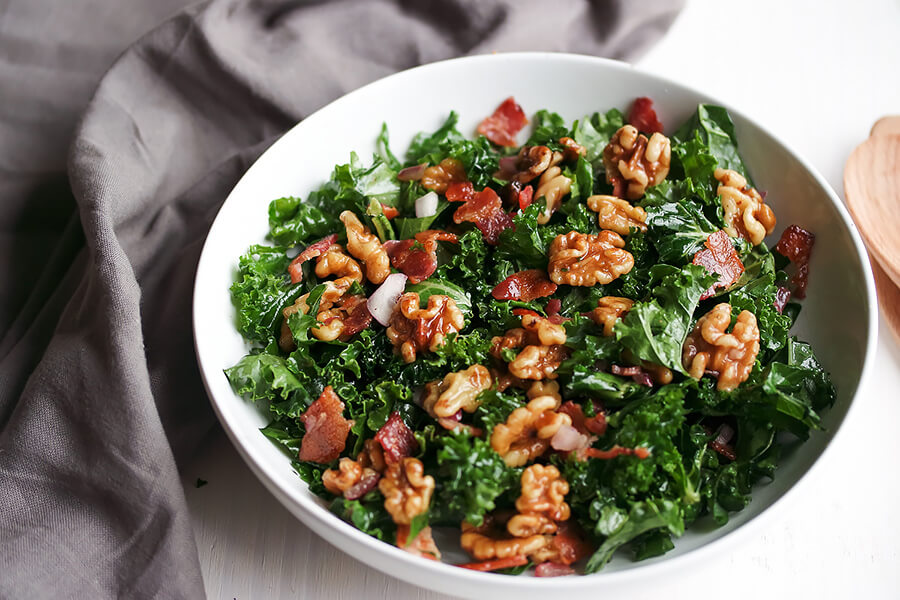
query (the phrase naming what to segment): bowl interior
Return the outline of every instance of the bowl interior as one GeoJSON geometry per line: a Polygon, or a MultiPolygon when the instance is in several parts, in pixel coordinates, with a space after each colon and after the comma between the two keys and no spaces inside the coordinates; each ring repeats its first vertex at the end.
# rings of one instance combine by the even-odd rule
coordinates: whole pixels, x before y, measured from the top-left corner
{"type": "MultiPolygon", "coordinates": [[[[486,594],[497,586],[532,591],[550,582],[534,581],[525,589],[521,579],[472,573],[419,560],[357,532],[326,511],[292,470],[288,459],[257,431],[267,422],[259,409],[233,394],[222,371],[246,353],[248,347],[234,328],[234,312],[228,292],[239,256],[251,244],[265,242],[268,201],[286,195],[304,196],[327,179],[335,164],[346,163],[352,150],[368,161],[383,122],[388,123],[392,147],[399,155],[418,131],[435,129],[452,109],[460,113],[459,129],[466,135],[506,97],[513,95],[529,115],[544,107],[572,120],[613,107],[625,109],[636,96],[652,96],[661,120],[670,131],[686,119],[708,97],[613,61],[568,55],[516,54],[485,56],[433,64],[392,76],[349,94],[303,121],[272,146],[239,182],[223,206],[209,234],[198,268],[194,302],[195,337],[199,363],[213,404],[227,432],[257,475],[297,516],[330,541],[379,568],[427,587],[439,587],[452,580],[459,593],[486,594]]],[[[796,223],[817,234],[807,297],[794,334],[810,342],[837,385],[838,401],[825,416],[825,430],[786,455],[775,481],[756,490],[752,504],[721,529],[694,528],[676,543],[676,548],[666,556],[636,564],[619,557],[594,578],[568,578],[555,584],[574,588],[633,577],[637,571],[666,565],[738,529],[781,498],[810,468],[828,444],[844,418],[857,389],[874,341],[873,288],[859,238],[834,193],[806,164],[765,131],[732,110],[741,150],[758,188],[765,191],[779,221],[772,242],[788,224],[796,223]]]]}

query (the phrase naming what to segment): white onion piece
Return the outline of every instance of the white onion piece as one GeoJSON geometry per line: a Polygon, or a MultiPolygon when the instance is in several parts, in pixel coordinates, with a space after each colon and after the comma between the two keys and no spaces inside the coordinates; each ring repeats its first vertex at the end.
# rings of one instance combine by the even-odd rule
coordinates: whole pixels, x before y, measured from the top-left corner
{"type": "Polygon", "coordinates": [[[563,424],[551,439],[551,445],[553,449],[560,451],[572,451],[582,447],[589,443],[588,437],[580,433],[573,426],[563,424]]]}
{"type": "Polygon", "coordinates": [[[401,273],[393,273],[388,276],[379,287],[369,298],[367,302],[367,307],[372,316],[383,326],[387,326],[393,310],[404,290],[408,279],[407,276],[401,273]]]}
{"type": "Polygon", "coordinates": [[[438,202],[438,195],[434,191],[430,191],[419,198],[415,200],[415,213],[417,218],[420,218],[432,216],[436,214],[438,202]]]}

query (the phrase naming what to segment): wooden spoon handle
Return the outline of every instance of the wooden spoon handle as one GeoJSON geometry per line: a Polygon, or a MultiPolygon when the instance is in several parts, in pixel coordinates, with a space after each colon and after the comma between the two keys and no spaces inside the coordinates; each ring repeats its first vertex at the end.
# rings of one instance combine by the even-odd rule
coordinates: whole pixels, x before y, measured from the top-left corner
{"type": "Polygon", "coordinates": [[[879,301],[885,321],[895,336],[898,341],[900,341],[900,289],[884,271],[876,260],[870,260],[872,267],[879,301]]]}
{"type": "Polygon", "coordinates": [[[870,137],[882,135],[900,134],[900,115],[884,116],[874,124],[870,132],[870,137]]]}

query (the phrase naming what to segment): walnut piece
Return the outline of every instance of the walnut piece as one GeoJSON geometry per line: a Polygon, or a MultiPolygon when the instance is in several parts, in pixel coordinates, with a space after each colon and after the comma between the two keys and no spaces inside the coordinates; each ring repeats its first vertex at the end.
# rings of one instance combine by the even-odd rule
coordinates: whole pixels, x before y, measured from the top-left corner
{"type": "Polygon", "coordinates": [[[642,231],[646,231],[646,212],[642,207],[633,206],[626,200],[614,196],[602,195],[589,196],[586,202],[591,211],[598,212],[598,222],[600,229],[611,230],[623,236],[628,235],[632,227],[642,231]]]}
{"type": "Polygon", "coordinates": [[[584,157],[587,155],[587,149],[570,137],[564,137],[559,139],[559,143],[563,146],[563,159],[567,162],[576,162],[579,156],[584,157]]]}
{"type": "Polygon", "coordinates": [[[359,263],[348,255],[344,253],[342,245],[337,244],[333,244],[322,254],[317,259],[315,269],[316,276],[320,279],[324,279],[330,276],[335,276],[338,280],[346,278],[350,281],[354,281],[361,284],[363,281],[363,275],[359,263]]]}
{"type": "MultiPolygon", "coordinates": [[[[366,297],[359,295],[345,295],[353,282],[353,278],[346,277],[333,281],[325,281],[326,288],[320,299],[316,319],[321,325],[309,329],[315,338],[324,341],[331,341],[338,338],[344,333],[346,320],[352,312],[366,302],[366,297]]],[[[279,345],[283,351],[292,351],[296,346],[288,322],[290,316],[297,313],[306,314],[310,311],[307,302],[309,293],[302,295],[295,300],[294,304],[284,308],[282,312],[284,318],[279,341],[279,345]]]]}
{"type": "Polygon", "coordinates": [[[510,374],[519,379],[539,380],[556,378],[555,370],[568,355],[568,351],[564,346],[566,339],[566,333],[562,325],[553,323],[548,319],[536,314],[526,313],[521,316],[522,328],[509,329],[504,336],[493,337],[491,352],[495,358],[502,359],[502,350],[509,348],[514,349],[523,348],[507,366],[510,374]]]}
{"type": "Polygon", "coordinates": [[[603,335],[610,338],[614,333],[614,326],[617,320],[623,317],[630,310],[633,305],[634,301],[628,298],[611,296],[604,296],[598,300],[598,306],[589,313],[589,317],[598,325],[603,327],[603,335]]]}
{"type": "Polygon", "coordinates": [[[560,152],[555,152],[546,146],[523,146],[520,150],[516,157],[515,166],[516,172],[512,175],[511,180],[522,184],[526,184],[539,176],[551,167],[561,162],[564,155],[560,152]]]}
{"type": "Polygon", "coordinates": [[[531,400],[540,396],[552,396],[559,404],[563,401],[559,389],[559,385],[556,381],[550,380],[544,380],[542,381],[533,381],[526,392],[527,399],[531,400]]]}
{"type": "Polygon", "coordinates": [[[332,469],[328,469],[322,473],[322,482],[325,488],[333,494],[340,495],[358,483],[362,477],[363,473],[363,468],[358,462],[346,457],[340,459],[338,470],[332,469]]]}
{"type": "Polygon", "coordinates": [[[603,160],[606,170],[607,182],[614,184],[619,180],[627,183],[624,195],[631,200],[639,199],[644,193],[647,187],[659,184],[668,175],[671,159],[671,145],[669,139],[661,133],[653,133],[649,140],[631,125],[625,125],[615,133],[603,152],[603,160]]]}
{"type": "Polygon", "coordinates": [[[499,424],[493,429],[491,437],[491,446],[503,458],[505,463],[511,467],[521,466],[543,454],[550,447],[550,440],[563,425],[571,425],[571,419],[568,415],[556,412],[560,405],[560,400],[550,395],[537,397],[529,401],[526,406],[517,408],[510,413],[505,423],[499,424]]]}
{"type": "Polygon", "coordinates": [[[347,249],[352,256],[363,262],[366,270],[366,276],[371,283],[380,284],[390,273],[390,261],[388,255],[382,246],[378,238],[366,228],[352,211],[346,210],[341,213],[339,217],[345,227],[348,240],[347,249]]]}
{"type": "Polygon", "coordinates": [[[537,199],[544,197],[546,201],[545,210],[538,216],[537,221],[540,225],[548,222],[552,215],[560,205],[564,196],[570,193],[571,189],[572,179],[561,174],[561,169],[557,166],[552,166],[545,170],[540,179],[533,198],[537,199]]]}
{"type": "Polygon", "coordinates": [[[615,232],[603,230],[597,235],[584,234],[574,231],[557,236],[551,244],[549,252],[549,264],[548,269],[551,280],[555,283],[576,286],[593,286],[597,284],[607,284],[624,274],[630,272],[634,265],[634,258],[630,253],[622,249],[626,242],[615,232]]]}
{"type": "Polygon", "coordinates": [[[473,365],[467,369],[457,372],[447,374],[442,381],[434,381],[426,384],[423,406],[427,413],[435,418],[442,418],[451,417],[461,410],[470,413],[474,412],[480,404],[477,398],[481,392],[490,388],[492,384],[492,378],[487,368],[481,365],[473,365]]]}
{"type": "Polygon", "coordinates": [[[552,537],[543,535],[534,535],[526,537],[518,537],[508,538],[506,532],[499,528],[502,524],[496,516],[486,516],[483,525],[476,527],[467,522],[462,523],[461,547],[475,559],[481,561],[507,558],[515,556],[530,556],[542,550],[551,543],[552,537]]]}
{"type": "Polygon", "coordinates": [[[400,462],[389,465],[384,475],[379,481],[378,485],[379,489],[385,497],[384,507],[397,525],[409,525],[414,517],[427,511],[431,500],[435,485],[433,477],[424,474],[424,467],[420,460],[412,457],[405,457],[400,462]]]}
{"type": "Polygon", "coordinates": [[[462,329],[464,325],[463,315],[452,298],[444,295],[433,295],[428,298],[427,309],[420,308],[419,294],[409,291],[401,296],[391,316],[386,333],[392,343],[399,351],[405,362],[410,363],[414,361],[418,352],[433,351],[444,344],[447,336],[462,329]]]}
{"type": "Polygon", "coordinates": [[[421,185],[427,189],[443,194],[452,183],[462,183],[467,181],[467,177],[464,166],[461,161],[453,158],[445,158],[437,165],[427,167],[421,180],[421,185]]]}
{"type": "Polygon", "coordinates": [[[726,332],[731,322],[731,306],[726,303],[720,303],[699,319],[694,329],[687,337],[683,347],[683,363],[692,377],[699,379],[707,372],[716,372],[718,378],[717,389],[725,391],[731,391],[748,378],[760,348],[760,334],[755,315],[747,310],[741,311],[731,334],[726,332]]]}
{"type": "Polygon", "coordinates": [[[383,448],[380,443],[373,439],[365,440],[363,449],[359,454],[356,459],[362,468],[370,468],[379,473],[383,473],[387,464],[385,460],[383,448]]]}
{"type": "Polygon", "coordinates": [[[735,171],[728,169],[717,168],[713,174],[720,183],[716,191],[721,199],[726,226],[723,230],[731,237],[743,237],[748,240],[754,245],[760,244],[766,236],[773,231],[776,223],[775,215],[769,206],[765,204],[763,198],[755,188],[749,186],[745,178],[735,171]]]}
{"type": "Polygon", "coordinates": [[[570,507],[565,501],[565,496],[569,490],[569,485],[561,476],[557,468],[553,466],[531,465],[524,470],[521,477],[521,492],[516,504],[517,514],[508,521],[507,526],[509,533],[517,537],[525,537],[537,534],[551,534],[557,532],[557,522],[568,520],[570,516],[570,507]]]}

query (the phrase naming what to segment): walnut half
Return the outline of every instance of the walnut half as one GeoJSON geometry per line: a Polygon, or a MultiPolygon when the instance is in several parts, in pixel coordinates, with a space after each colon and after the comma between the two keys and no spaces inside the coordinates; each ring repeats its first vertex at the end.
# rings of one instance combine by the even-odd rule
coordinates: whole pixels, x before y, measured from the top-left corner
{"type": "Polygon", "coordinates": [[[720,183],[716,191],[720,197],[724,214],[725,227],[724,231],[731,237],[743,237],[748,240],[754,245],[760,244],[766,236],[772,232],[776,224],[776,218],[770,207],[764,203],[763,198],[755,188],[749,186],[745,178],[733,170],[717,168],[713,174],[720,183]]]}
{"type": "Polygon", "coordinates": [[[451,417],[461,410],[471,413],[475,411],[479,405],[477,398],[481,392],[490,388],[492,384],[492,378],[487,368],[481,365],[473,365],[467,369],[457,372],[447,374],[441,382],[436,381],[426,384],[423,406],[430,415],[435,418],[442,418],[451,417]]]}
{"type": "Polygon", "coordinates": [[[755,315],[751,312],[744,310],[738,316],[732,333],[726,333],[731,321],[732,307],[726,303],[720,303],[699,319],[693,331],[688,335],[684,344],[682,360],[690,375],[698,380],[707,372],[714,372],[718,378],[717,389],[725,391],[731,391],[748,378],[760,348],[760,333],[755,315]]]}
{"type": "Polygon", "coordinates": [[[654,133],[649,140],[631,125],[625,125],[616,132],[602,153],[608,182],[614,184],[619,180],[627,184],[623,194],[630,200],[640,199],[647,187],[659,184],[668,175],[671,159],[671,145],[669,139],[661,133],[654,133]]]}
{"type": "Polygon", "coordinates": [[[560,405],[559,400],[552,395],[535,397],[526,406],[517,408],[510,413],[505,423],[499,424],[493,429],[490,442],[492,447],[504,460],[509,467],[521,466],[543,454],[550,447],[550,441],[562,425],[571,425],[571,418],[566,414],[556,412],[560,405]]]}
{"type": "Polygon", "coordinates": [[[385,497],[384,507],[397,525],[409,525],[414,517],[428,510],[435,485],[433,477],[424,474],[424,467],[420,460],[412,457],[408,457],[397,463],[390,464],[378,484],[379,489],[385,497]]]}
{"type": "Polygon", "coordinates": [[[597,235],[584,234],[574,231],[556,237],[551,244],[549,252],[549,264],[548,269],[551,280],[555,283],[576,286],[593,286],[597,284],[607,284],[624,274],[629,273],[635,264],[632,254],[622,249],[626,242],[615,232],[603,230],[597,235]]]}
{"type": "Polygon", "coordinates": [[[537,534],[551,534],[557,532],[557,522],[568,520],[570,516],[570,507],[565,501],[565,496],[569,491],[569,485],[561,476],[557,468],[553,466],[531,465],[524,470],[521,477],[521,492],[515,506],[519,513],[511,518],[507,524],[507,530],[516,537],[525,537],[537,534]]]}
{"type": "Polygon", "coordinates": [[[632,227],[642,231],[646,231],[646,212],[642,207],[633,206],[626,200],[614,196],[602,195],[589,196],[586,202],[589,209],[598,213],[598,224],[601,229],[613,231],[623,236],[628,235],[632,227]]]}
{"type": "Polygon", "coordinates": [[[420,308],[419,294],[409,291],[401,296],[391,316],[386,334],[396,349],[398,349],[405,362],[410,363],[415,361],[418,352],[433,351],[444,344],[447,336],[462,329],[464,325],[464,317],[453,299],[444,295],[433,295],[429,297],[426,308],[420,308]]]}

